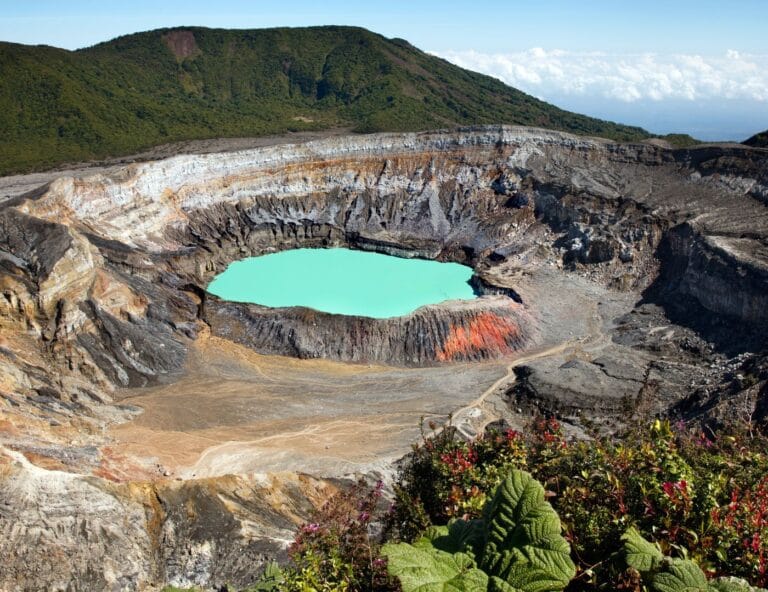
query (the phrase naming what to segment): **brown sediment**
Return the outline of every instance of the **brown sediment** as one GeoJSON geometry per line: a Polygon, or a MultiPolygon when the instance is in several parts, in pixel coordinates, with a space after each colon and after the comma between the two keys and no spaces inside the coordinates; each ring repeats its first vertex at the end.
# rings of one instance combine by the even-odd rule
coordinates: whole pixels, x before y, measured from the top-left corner
{"type": "Polygon", "coordinates": [[[456,403],[496,379],[503,370],[499,364],[425,369],[400,369],[381,365],[349,364],[320,359],[308,360],[258,354],[247,348],[216,337],[200,337],[190,354],[185,377],[171,385],[117,393],[124,403],[140,406],[144,411],[135,420],[112,427],[109,433],[115,449],[133,458],[144,458],[148,467],[159,465],[172,475],[201,476],[241,472],[274,470],[283,467],[312,469],[318,475],[379,464],[385,458],[394,459],[408,450],[411,441],[418,435],[418,423],[423,414],[436,417],[446,414],[456,403]],[[457,372],[466,375],[466,381],[457,380],[457,372]],[[463,382],[467,389],[455,390],[463,382]]]}

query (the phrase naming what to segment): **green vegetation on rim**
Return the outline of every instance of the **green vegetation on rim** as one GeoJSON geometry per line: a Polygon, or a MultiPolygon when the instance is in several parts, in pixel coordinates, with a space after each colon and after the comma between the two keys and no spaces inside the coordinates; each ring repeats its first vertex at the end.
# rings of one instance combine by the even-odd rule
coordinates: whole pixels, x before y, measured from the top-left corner
{"type": "Polygon", "coordinates": [[[665,141],[669,143],[673,148],[688,148],[700,144],[700,141],[687,134],[677,134],[673,133],[660,137],[665,141]]]}
{"type": "Polygon", "coordinates": [[[558,420],[540,417],[525,431],[490,429],[468,443],[450,424],[439,430],[433,423],[421,442],[402,463],[394,486],[395,502],[384,511],[381,481],[371,488],[363,482],[334,496],[299,530],[289,552],[292,563],[282,568],[272,565],[250,592],[503,592],[575,592],[767,592],[768,578],[768,438],[753,425],[700,426],[656,420],[650,427],[638,426],[611,437],[594,432],[590,440],[568,440],[558,420]]]}
{"type": "Polygon", "coordinates": [[[348,126],[358,132],[423,130],[473,124],[514,124],[536,126],[624,141],[642,140],[650,136],[646,131],[568,112],[536,99],[493,78],[459,68],[439,58],[426,54],[402,39],[389,39],[360,28],[330,26],[292,29],[232,30],[197,28],[164,29],[130,35],[74,52],[50,47],[0,43],[0,129],[4,141],[0,146],[0,174],[53,166],[57,164],[131,153],[148,147],[176,141],[218,137],[241,137],[348,126]]]}

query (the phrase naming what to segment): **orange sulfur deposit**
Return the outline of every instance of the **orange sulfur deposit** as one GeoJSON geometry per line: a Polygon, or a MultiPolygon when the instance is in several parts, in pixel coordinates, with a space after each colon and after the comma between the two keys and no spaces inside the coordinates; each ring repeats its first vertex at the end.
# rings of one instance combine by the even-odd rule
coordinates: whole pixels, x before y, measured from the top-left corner
{"type": "Polygon", "coordinates": [[[515,319],[502,316],[493,312],[482,312],[469,320],[467,325],[452,325],[449,333],[436,357],[440,361],[448,361],[482,357],[491,357],[513,352],[517,349],[522,338],[519,324],[515,319]]]}

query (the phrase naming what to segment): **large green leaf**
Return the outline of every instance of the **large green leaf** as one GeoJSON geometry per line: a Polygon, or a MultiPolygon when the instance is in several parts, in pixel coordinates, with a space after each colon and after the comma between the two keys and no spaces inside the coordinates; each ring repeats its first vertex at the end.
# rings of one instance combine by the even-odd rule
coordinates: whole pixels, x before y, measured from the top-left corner
{"type": "Polygon", "coordinates": [[[627,565],[636,569],[651,581],[651,589],[655,592],[767,592],[752,586],[744,580],[732,577],[722,577],[709,583],[704,573],[697,564],[690,560],[674,559],[665,559],[658,545],[650,542],[643,538],[634,527],[627,530],[622,537],[627,565]]]}
{"type": "Polygon", "coordinates": [[[505,581],[493,575],[489,580],[488,588],[488,592],[522,592],[517,588],[513,587],[505,581]]]}
{"type": "MultiPolygon", "coordinates": [[[[471,554],[475,556],[479,555],[484,541],[484,524],[482,520],[476,520],[466,521],[458,518],[447,527],[431,527],[426,531],[424,536],[429,538],[431,545],[438,549],[451,553],[462,552],[471,554]]],[[[418,547],[424,537],[415,543],[418,547]]]]}
{"type": "Polygon", "coordinates": [[[640,572],[647,572],[657,569],[663,561],[664,557],[658,545],[645,540],[633,526],[625,532],[621,539],[624,545],[624,549],[627,565],[634,568],[640,572]]]}
{"type": "Polygon", "coordinates": [[[434,544],[434,541],[448,537],[449,531],[448,526],[444,525],[439,526],[431,526],[426,529],[419,538],[413,542],[413,546],[420,548],[427,548],[427,549],[435,547],[448,552],[453,552],[453,550],[439,547],[434,544]]]}
{"type": "Polygon", "coordinates": [[[511,586],[524,592],[543,592],[560,591],[564,588],[563,578],[552,574],[561,573],[568,567],[564,565],[558,565],[555,570],[550,566],[543,568],[534,564],[524,561],[516,561],[511,563],[503,575],[504,578],[511,586]]]}
{"type": "Polygon", "coordinates": [[[472,557],[463,553],[452,554],[434,548],[418,547],[404,543],[386,544],[381,551],[388,558],[388,568],[390,575],[399,578],[403,592],[486,592],[488,585],[488,577],[484,572],[478,569],[472,557]]]}
{"type": "Polygon", "coordinates": [[[750,586],[748,582],[738,578],[728,577],[722,577],[712,582],[708,581],[704,573],[697,564],[690,560],[674,559],[666,559],[657,544],[652,543],[643,538],[634,527],[627,530],[622,537],[627,565],[636,569],[651,581],[651,589],[655,592],[767,592],[750,586]]]}
{"type": "Polygon", "coordinates": [[[698,565],[692,561],[679,559],[667,560],[664,571],[658,573],[653,576],[651,583],[651,588],[656,592],[713,592],[705,575],[698,565]]]}
{"type": "Polygon", "coordinates": [[[560,521],[555,511],[545,499],[544,489],[531,475],[514,469],[500,486],[485,510],[486,542],[480,567],[491,576],[500,577],[513,587],[526,592],[555,592],[563,589],[575,574],[575,567],[570,557],[570,548],[566,540],[562,537],[560,521]]]}
{"type": "Polygon", "coordinates": [[[710,583],[710,587],[713,592],[766,592],[765,590],[751,586],[749,583],[742,579],[733,577],[722,577],[710,583]]]}

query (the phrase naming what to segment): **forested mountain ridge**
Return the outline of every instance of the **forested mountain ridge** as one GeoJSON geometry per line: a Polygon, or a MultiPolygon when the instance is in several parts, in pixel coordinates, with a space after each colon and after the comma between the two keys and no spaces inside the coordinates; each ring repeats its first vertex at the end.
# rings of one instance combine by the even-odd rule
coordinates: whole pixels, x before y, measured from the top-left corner
{"type": "Polygon", "coordinates": [[[4,141],[0,145],[0,174],[48,167],[57,164],[131,153],[151,146],[189,139],[254,136],[294,131],[348,127],[359,132],[420,130],[474,124],[500,123],[536,126],[627,141],[641,140],[650,136],[645,130],[604,121],[565,111],[510,87],[496,79],[463,69],[422,51],[400,39],[388,39],[361,28],[328,26],[321,27],[232,30],[191,27],[157,30],[129,35],[74,52],[52,47],[0,43],[0,129],[4,141]]]}

